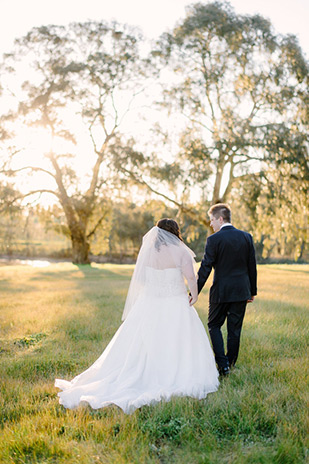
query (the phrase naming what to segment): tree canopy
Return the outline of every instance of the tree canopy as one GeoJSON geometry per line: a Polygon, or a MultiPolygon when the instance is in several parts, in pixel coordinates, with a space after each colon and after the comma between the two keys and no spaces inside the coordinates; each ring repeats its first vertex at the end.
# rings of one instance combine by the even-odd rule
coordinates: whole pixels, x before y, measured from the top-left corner
{"type": "Polygon", "coordinates": [[[196,3],[187,8],[186,17],[177,23],[171,32],[163,34],[155,44],[148,44],[137,29],[114,22],[90,21],[62,26],[44,26],[32,29],[26,36],[16,40],[13,50],[5,55],[1,68],[1,96],[3,107],[0,122],[0,135],[3,185],[8,185],[7,196],[11,205],[25,197],[48,192],[55,197],[57,209],[49,209],[64,218],[59,229],[72,241],[73,262],[87,263],[91,240],[98,249],[100,229],[104,241],[110,227],[115,190],[125,190],[130,195],[134,185],[138,186],[141,203],[147,192],[175,207],[185,223],[191,218],[190,233],[199,224],[208,225],[206,211],[211,203],[226,201],[243,213],[261,243],[265,257],[275,247],[290,250],[293,242],[297,243],[295,257],[301,256],[306,238],[303,218],[308,214],[307,193],[309,173],[308,164],[308,64],[295,36],[276,34],[270,22],[259,15],[237,15],[228,2],[214,1],[209,3],[196,3]],[[154,94],[152,106],[159,110],[160,117],[148,119],[149,137],[142,136],[138,128],[148,113],[132,118],[133,103],[138,99],[149,106],[150,99],[145,89],[151,84],[163,90],[154,94]],[[40,174],[43,184],[14,195],[13,179],[19,173],[40,174]],[[37,160],[30,156],[31,140],[36,130],[44,130],[44,137],[37,160]],[[284,218],[289,214],[299,226],[289,227],[284,218]],[[282,223],[288,230],[288,238],[282,246],[282,223]]]}
{"type": "MultiPolygon", "coordinates": [[[[115,176],[115,145],[119,148],[122,142],[119,128],[136,94],[141,91],[147,67],[147,61],[141,58],[139,50],[141,39],[133,29],[119,24],[92,21],[85,23],[72,23],[68,27],[58,26],[45,26],[31,30],[26,36],[16,41],[14,51],[6,55],[3,68],[8,75],[17,72],[21,65],[29,71],[30,78],[20,82],[17,97],[19,101],[18,108],[10,113],[10,120],[28,127],[42,127],[49,132],[51,139],[51,147],[47,136],[45,149],[43,153],[48,162],[47,168],[39,164],[27,165],[27,159],[22,161],[23,167],[14,167],[14,153],[10,157],[11,164],[6,160],[3,172],[8,175],[12,175],[23,170],[42,173],[53,180],[53,186],[48,189],[40,188],[37,192],[46,192],[54,194],[64,211],[67,224],[67,231],[72,241],[73,257],[74,262],[88,262],[89,241],[106,216],[104,205],[104,190],[108,190],[115,176]],[[87,128],[92,147],[83,156],[92,167],[89,173],[88,186],[82,189],[74,164],[74,147],[78,139],[78,129],[82,125],[87,128]],[[94,224],[94,212],[98,210],[98,202],[103,212],[94,224]]],[[[37,190],[30,190],[27,195],[34,194],[37,190]]]]}
{"type": "Polygon", "coordinates": [[[179,112],[188,121],[180,137],[178,154],[176,159],[183,169],[183,178],[189,177],[192,184],[208,191],[211,203],[228,200],[235,179],[253,172],[265,172],[267,166],[277,167],[287,163],[296,163],[308,176],[306,136],[308,125],[308,65],[295,37],[276,35],[269,21],[259,15],[236,15],[229,3],[216,1],[208,4],[197,3],[188,8],[186,18],[177,25],[171,33],[163,34],[153,55],[160,60],[161,69],[168,67],[172,72],[169,85],[165,84],[163,105],[170,111],[179,112]]]}

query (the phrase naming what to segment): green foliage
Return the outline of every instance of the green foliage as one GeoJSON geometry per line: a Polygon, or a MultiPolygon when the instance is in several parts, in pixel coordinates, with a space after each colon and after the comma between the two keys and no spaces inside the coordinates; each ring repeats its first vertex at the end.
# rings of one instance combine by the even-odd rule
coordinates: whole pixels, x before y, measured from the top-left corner
{"type": "Polygon", "coordinates": [[[44,226],[46,232],[53,231],[60,235],[64,235],[64,236],[69,238],[70,232],[67,224],[65,219],[65,215],[63,209],[56,204],[46,208],[40,207],[37,208],[37,212],[39,220],[44,226]]]}
{"type": "Polygon", "coordinates": [[[305,108],[308,97],[308,66],[295,36],[275,36],[271,23],[260,15],[246,16],[236,14],[228,2],[215,1],[206,4],[196,3],[187,8],[187,15],[171,33],[163,34],[154,53],[155,62],[161,56],[161,69],[168,67],[174,75],[174,80],[165,83],[163,105],[171,112],[184,116],[186,129],[180,134],[179,157],[195,188],[199,187],[202,194],[206,188],[211,202],[226,201],[232,188],[239,177],[267,166],[274,168],[295,163],[304,170],[308,159],[306,141],[308,115],[305,108]],[[211,176],[216,180],[209,182],[211,176]]]}
{"type": "MultiPolygon", "coordinates": [[[[308,64],[295,36],[275,34],[271,22],[259,15],[237,15],[231,5],[224,1],[192,4],[172,32],[163,34],[148,57],[143,56],[143,38],[138,30],[116,22],[94,21],[37,27],[16,41],[12,51],[5,55],[2,65],[1,82],[2,97],[7,99],[0,120],[0,150],[4,153],[3,174],[9,178],[20,171],[40,174],[53,180],[54,188],[39,191],[53,193],[57,202],[48,212],[41,211],[48,229],[62,234],[71,241],[74,262],[88,263],[89,253],[102,254],[112,250],[123,256],[127,247],[131,256],[135,255],[142,236],[156,215],[143,209],[140,219],[126,211],[122,216],[125,226],[115,226],[111,212],[116,193],[139,188],[145,202],[157,195],[175,207],[173,211],[192,240],[197,240],[200,253],[200,237],[208,223],[206,212],[209,202],[226,201],[244,213],[244,221],[255,235],[261,256],[268,257],[273,253],[298,259],[304,255],[306,239],[303,224],[308,212],[304,185],[308,180],[308,64]],[[159,109],[169,122],[154,123],[146,137],[130,127],[124,130],[123,123],[136,98],[150,99],[145,87],[153,88],[154,79],[162,85],[163,91],[159,109]],[[26,151],[17,170],[14,163],[21,147],[14,147],[20,126],[26,127],[31,141],[33,132],[38,128],[46,131],[45,145],[42,149],[42,165],[28,166],[26,151]],[[81,134],[88,136],[89,146],[83,155],[89,159],[89,170],[79,177],[76,156],[84,138],[81,134]],[[113,244],[111,227],[118,230],[113,244]],[[138,224],[141,233],[135,233],[133,224],[138,224]],[[14,73],[22,77],[20,81],[11,78],[14,73]],[[293,225],[287,225],[287,216],[293,225]]],[[[9,244],[8,251],[15,249],[8,224],[14,229],[19,219],[14,216],[5,218],[2,235],[9,244]]],[[[4,200],[0,201],[0,212],[5,211],[15,195],[13,184],[2,188],[4,200]]],[[[134,113],[144,125],[148,113],[138,116],[134,113]]]]}
{"type": "Polygon", "coordinates": [[[137,205],[128,201],[123,201],[120,203],[115,203],[113,207],[113,213],[111,230],[109,238],[109,250],[110,256],[122,259],[126,257],[136,258],[142,242],[143,237],[147,231],[155,225],[158,220],[164,217],[175,217],[176,212],[171,208],[167,208],[163,202],[155,200],[150,200],[141,205],[137,205]]]}
{"type": "Polygon", "coordinates": [[[24,337],[23,337],[14,341],[14,344],[20,347],[28,347],[34,345],[35,345],[41,341],[43,339],[47,337],[48,336],[44,333],[39,333],[35,334],[32,334],[28,336],[24,337]]]}
{"type": "Polygon", "coordinates": [[[233,220],[235,225],[246,230],[250,230],[254,237],[259,260],[270,258],[297,260],[307,261],[308,257],[308,232],[307,228],[308,220],[308,183],[305,175],[298,166],[289,165],[279,169],[266,171],[261,175],[252,176],[241,180],[235,184],[235,188],[230,192],[233,203],[233,220]]]}
{"type": "MultiPolygon", "coordinates": [[[[56,462],[60,464],[131,463],[228,464],[300,464],[306,461],[306,439],[307,411],[305,407],[307,370],[304,362],[308,339],[305,323],[308,297],[307,281],[309,269],[308,265],[259,265],[259,294],[254,303],[248,306],[244,323],[239,361],[229,378],[222,381],[217,392],[200,401],[190,398],[173,398],[171,402],[144,407],[130,415],[125,415],[115,406],[97,410],[82,406],[74,410],[66,410],[58,403],[57,390],[53,385],[55,377],[70,379],[88,367],[99,356],[118,328],[128,286],[134,267],[130,265],[110,265],[77,266],[61,263],[42,269],[26,266],[0,267],[0,319],[1,323],[0,376],[0,460],[2,464],[56,462]],[[27,343],[13,343],[27,339],[27,343]]],[[[209,282],[206,290],[202,292],[196,307],[203,322],[207,323],[208,294],[209,282]]]]}
{"type": "Polygon", "coordinates": [[[20,192],[17,191],[12,184],[6,183],[0,183],[0,214],[2,218],[5,215],[11,215],[11,217],[17,214],[20,210],[20,205],[14,200],[20,198],[20,192]]]}

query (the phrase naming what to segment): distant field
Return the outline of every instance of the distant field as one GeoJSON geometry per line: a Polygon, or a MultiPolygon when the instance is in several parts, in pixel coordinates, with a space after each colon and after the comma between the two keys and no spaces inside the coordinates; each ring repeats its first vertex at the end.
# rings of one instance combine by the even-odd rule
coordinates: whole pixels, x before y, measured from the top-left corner
{"type": "Polygon", "coordinates": [[[15,240],[9,244],[0,238],[0,254],[4,256],[7,255],[14,257],[22,256],[26,257],[31,257],[44,256],[48,257],[57,256],[65,257],[70,256],[70,252],[71,244],[70,240],[64,237],[59,236],[56,238],[42,238],[38,240],[30,239],[29,241],[25,240],[15,240]]]}
{"type": "MultiPolygon", "coordinates": [[[[306,397],[308,373],[306,354],[308,345],[309,265],[259,265],[258,298],[248,307],[245,319],[238,365],[228,379],[224,379],[218,391],[201,401],[185,398],[141,409],[127,417],[116,407],[93,411],[87,407],[81,407],[73,411],[68,411],[58,404],[57,390],[53,385],[55,377],[70,379],[85,369],[99,356],[118,328],[133,265],[111,265],[75,266],[66,262],[42,268],[26,266],[4,266],[0,268],[0,463],[41,463],[90,464],[94,463],[219,464],[290,464],[306,462],[306,433],[308,429],[308,403],[306,408],[306,397]]],[[[195,306],[206,327],[209,283],[195,306]]]]}

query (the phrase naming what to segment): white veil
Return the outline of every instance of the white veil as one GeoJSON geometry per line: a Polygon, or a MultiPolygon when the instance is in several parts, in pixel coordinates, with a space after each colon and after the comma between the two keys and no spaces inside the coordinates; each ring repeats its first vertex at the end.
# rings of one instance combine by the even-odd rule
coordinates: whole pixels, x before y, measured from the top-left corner
{"type": "Polygon", "coordinates": [[[147,232],[143,238],[142,245],[138,255],[135,268],[132,277],[129,288],[123,313],[122,320],[126,318],[145,286],[146,282],[146,268],[149,267],[157,270],[161,270],[173,268],[181,268],[188,282],[191,293],[197,291],[195,269],[194,252],[181,241],[176,235],[158,227],[155,226],[147,232]]]}

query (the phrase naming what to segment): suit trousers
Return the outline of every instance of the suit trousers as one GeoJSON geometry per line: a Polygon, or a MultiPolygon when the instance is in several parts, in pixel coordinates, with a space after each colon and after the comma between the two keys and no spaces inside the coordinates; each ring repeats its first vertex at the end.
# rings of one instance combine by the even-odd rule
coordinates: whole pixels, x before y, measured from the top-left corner
{"type": "Polygon", "coordinates": [[[222,368],[235,365],[238,356],[240,341],[241,330],[247,303],[247,299],[246,301],[218,303],[210,303],[209,306],[208,325],[210,337],[212,342],[216,362],[219,369],[222,368]],[[227,352],[225,355],[224,345],[221,328],[227,318],[227,352]]]}

